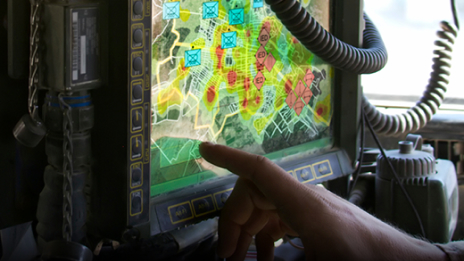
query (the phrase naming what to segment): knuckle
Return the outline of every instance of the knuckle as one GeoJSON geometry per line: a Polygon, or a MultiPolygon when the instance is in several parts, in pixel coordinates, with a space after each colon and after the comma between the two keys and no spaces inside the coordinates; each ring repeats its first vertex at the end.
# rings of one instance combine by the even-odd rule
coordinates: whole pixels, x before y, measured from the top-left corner
{"type": "Polygon", "coordinates": [[[256,165],[257,165],[261,166],[266,165],[270,163],[270,160],[267,158],[261,155],[256,155],[256,165]]]}
{"type": "Polygon", "coordinates": [[[254,166],[252,168],[253,171],[251,171],[250,176],[250,177],[253,181],[259,173],[260,171],[260,170],[264,169],[265,166],[270,164],[271,162],[270,160],[263,156],[259,155],[255,155],[255,159],[253,163],[254,166]]]}

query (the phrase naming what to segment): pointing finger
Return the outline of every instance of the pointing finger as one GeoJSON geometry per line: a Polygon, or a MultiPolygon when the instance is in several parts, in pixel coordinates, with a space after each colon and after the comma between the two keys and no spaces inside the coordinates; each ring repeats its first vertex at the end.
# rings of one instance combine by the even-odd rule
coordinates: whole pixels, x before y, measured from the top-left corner
{"type": "Polygon", "coordinates": [[[286,185],[294,184],[292,185],[300,184],[293,177],[265,157],[252,154],[225,146],[221,145],[215,145],[211,143],[202,143],[200,146],[200,152],[207,161],[217,166],[227,169],[243,178],[249,179],[267,196],[267,194],[277,194],[280,192],[287,192],[288,188],[286,185]]]}
{"type": "Polygon", "coordinates": [[[306,218],[314,216],[321,207],[325,203],[317,189],[307,187],[296,180],[284,170],[263,156],[259,156],[225,146],[221,145],[215,145],[211,143],[202,143],[200,146],[200,153],[206,160],[215,165],[227,169],[243,178],[247,179],[253,182],[261,193],[275,206],[281,216],[289,225],[292,224],[292,229],[297,231],[303,228],[307,222],[306,218]]]}

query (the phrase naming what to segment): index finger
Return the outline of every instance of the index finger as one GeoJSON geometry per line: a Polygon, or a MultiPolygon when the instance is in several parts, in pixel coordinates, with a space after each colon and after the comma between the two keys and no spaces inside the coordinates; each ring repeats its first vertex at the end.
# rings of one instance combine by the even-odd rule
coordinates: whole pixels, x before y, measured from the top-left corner
{"type": "Polygon", "coordinates": [[[294,178],[270,160],[263,156],[251,154],[247,152],[221,145],[217,145],[207,142],[200,144],[200,154],[209,162],[220,167],[225,168],[241,177],[249,179],[256,184],[261,191],[264,192],[271,190],[274,192],[280,191],[283,185],[288,183],[299,184],[294,178]]]}
{"type": "MultiPolygon", "coordinates": [[[[240,176],[251,180],[262,193],[275,205],[281,216],[284,216],[287,222],[299,225],[307,222],[308,215],[304,213],[310,212],[319,206],[321,197],[316,191],[312,191],[302,184],[301,184],[284,170],[274,163],[265,157],[252,154],[225,146],[221,145],[215,145],[211,143],[202,143],[200,146],[200,153],[206,160],[215,165],[226,169],[240,176]]],[[[288,224],[294,231],[299,230],[294,225],[288,224]]]]}

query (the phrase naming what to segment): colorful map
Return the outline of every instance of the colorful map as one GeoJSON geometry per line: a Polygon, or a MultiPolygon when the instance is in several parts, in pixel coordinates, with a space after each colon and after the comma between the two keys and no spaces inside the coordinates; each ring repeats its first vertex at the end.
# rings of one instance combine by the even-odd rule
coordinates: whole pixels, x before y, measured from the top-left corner
{"type": "MultiPolygon", "coordinates": [[[[200,158],[197,144],[206,141],[223,144],[258,154],[267,155],[303,144],[314,144],[305,149],[318,149],[331,146],[331,133],[333,69],[306,49],[286,30],[267,5],[261,0],[181,1],[165,1],[153,0],[152,81],[152,112],[151,155],[152,195],[158,194],[225,174],[200,158]]],[[[329,30],[329,3],[323,0],[302,0],[302,4],[325,28],[329,30]]]]}

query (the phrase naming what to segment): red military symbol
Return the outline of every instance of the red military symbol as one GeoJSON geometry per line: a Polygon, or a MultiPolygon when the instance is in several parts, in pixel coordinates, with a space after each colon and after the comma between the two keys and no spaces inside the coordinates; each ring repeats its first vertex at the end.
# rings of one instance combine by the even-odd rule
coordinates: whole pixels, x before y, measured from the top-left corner
{"type": "Polygon", "coordinates": [[[286,101],[287,105],[291,108],[293,108],[293,106],[297,98],[292,90],[288,95],[285,101],[286,101]]]}
{"type": "Polygon", "coordinates": [[[268,44],[269,38],[269,32],[264,28],[263,28],[260,33],[258,37],[258,40],[262,46],[266,46],[267,42],[268,44]]]}
{"type": "Polygon", "coordinates": [[[307,89],[306,87],[302,96],[303,100],[304,100],[305,104],[308,104],[313,95],[313,94],[309,87],[307,87],[307,89]]]}
{"type": "Polygon", "coordinates": [[[297,85],[295,89],[295,91],[298,97],[301,97],[303,95],[305,87],[302,81],[300,80],[297,85]]]}
{"type": "Polygon", "coordinates": [[[315,77],[311,70],[309,69],[308,69],[304,78],[304,80],[306,84],[307,87],[311,87],[311,85],[315,77]]]}
{"type": "Polygon", "coordinates": [[[260,47],[257,52],[255,56],[256,56],[257,61],[261,64],[263,64],[265,59],[266,59],[267,53],[263,46],[260,46],[260,47]]]}
{"type": "Polygon", "coordinates": [[[293,108],[298,116],[300,115],[305,105],[301,99],[299,97],[295,103],[293,108]]]}
{"type": "Polygon", "coordinates": [[[269,54],[266,59],[264,63],[265,66],[269,72],[271,71],[276,62],[276,60],[272,54],[273,53],[269,53],[269,54]]]}
{"type": "Polygon", "coordinates": [[[264,75],[259,71],[254,79],[254,83],[255,85],[258,89],[259,90],[261,89],[264,83],[265,79],[264,75]]]}

